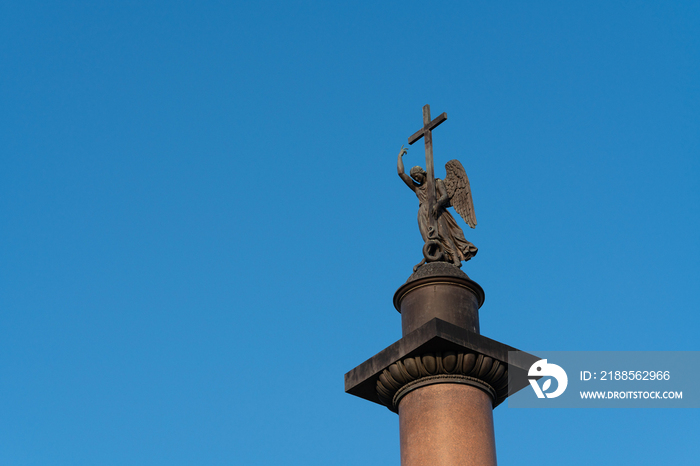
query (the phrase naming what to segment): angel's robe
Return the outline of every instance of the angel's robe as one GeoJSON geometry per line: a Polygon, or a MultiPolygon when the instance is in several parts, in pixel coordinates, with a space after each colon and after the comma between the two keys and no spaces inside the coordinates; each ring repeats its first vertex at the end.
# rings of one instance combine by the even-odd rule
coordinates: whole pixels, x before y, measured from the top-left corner
{"type": "MultiPolygon", "coordinates": [[[[444,207],[440,207],[437,212],[437,236],[436,240],[440,243],[448,261],[454,261],[455,256],[459,261],[466,261],[475,256],[478,250],[477,247],[465,239],[463,232],[451,214],[444,207]]],[[[417,187],[415,191],[420,203],[418,214],[418,221],[420,232],[424,241],[428,240],[429,217],[427,201],[428,197],[427,188],[427,182],[417,187]]],[[[439,184],[437,178],[435,184],[437,191],[439,184]]],[[[437,198],[445,193],[437,192],[437,198]]]]}

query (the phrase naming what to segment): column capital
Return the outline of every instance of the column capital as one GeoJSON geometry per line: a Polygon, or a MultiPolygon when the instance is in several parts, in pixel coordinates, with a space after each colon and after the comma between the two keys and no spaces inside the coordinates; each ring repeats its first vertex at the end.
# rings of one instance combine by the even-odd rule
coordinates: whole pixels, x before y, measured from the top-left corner
{"type": "Polygon", "coordinates": [[[404,358],[392,364],[380,374],[376,383],[376,389],[379,401],[393,411],[397,413],[400,401],[405,395],[414,390],[429,385],[443,383],[455,383],[473,386],[482,390],[490,396],[493,407],[499,404],[508,396],[508,374],[507,365],[495,359],[473,351],[456,352],[452,351],[433,352],[411,357],[404,358]]]}

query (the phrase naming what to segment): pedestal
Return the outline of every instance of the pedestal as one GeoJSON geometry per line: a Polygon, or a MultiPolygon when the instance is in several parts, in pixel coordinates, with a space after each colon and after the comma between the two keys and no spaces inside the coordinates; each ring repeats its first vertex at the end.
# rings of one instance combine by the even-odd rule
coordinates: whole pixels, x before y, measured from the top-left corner
{"type": "Polygon", "coordinates": [[[402,318],[402,338],[345,375],[345,391],[382,405],[399,414],[402,466],[496,465],[496,457],[492,410],[512,394],[528,385],[527,370],[539,358],[523,352],[509,358],[509,353],[519,350],[480,335],[479,310],[484,301],[484,293],[481,287],[457,267],[442,261],[423,265],[395,292],[394,303],[402,318]]]}

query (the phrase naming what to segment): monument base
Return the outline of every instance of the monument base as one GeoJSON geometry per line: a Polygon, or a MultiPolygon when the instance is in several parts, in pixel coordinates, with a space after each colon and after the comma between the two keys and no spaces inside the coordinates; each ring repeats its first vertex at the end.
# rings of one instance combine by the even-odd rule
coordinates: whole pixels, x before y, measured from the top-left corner
{"type": "Polygon", "coordinates": [[[451,465],[496,466],[496,456],[492,410],[510,395],[528,386],[528,369],[540,358],[480,335],[479,310],[484,301],[484,292],[480,286],[452,264],[437,262],[422,265],[394,294],[394,305],[402,318],[402,338],[346,374],[344,391],[382,405],[399,414],[402,466],[446,466],[451,465]]]}

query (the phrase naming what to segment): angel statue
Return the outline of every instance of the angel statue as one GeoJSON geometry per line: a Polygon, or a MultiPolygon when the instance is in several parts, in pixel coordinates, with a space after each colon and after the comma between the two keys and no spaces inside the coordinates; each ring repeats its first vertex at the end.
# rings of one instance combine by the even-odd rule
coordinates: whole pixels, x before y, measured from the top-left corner
{"type": "Polygon", "coordinates": [[[405,172],[402,158],[407,152],[407,148],[402,147],[399,153],[397,166],[398,174],[405,183],[417,196],[419,200],[418,223],[425,245],[423,249],[424,259],[414,267],[414,271],[427,262],[438,261],[447,261],[461,268],[461,261],[466,261],[475,256],[478,250],[474,245],[465,239],[463,232],[452,215],[446,209],[452,205],[470,227],[474,229],[477,224],[468,177],[459,160],[451,160],[446,163],[446,176],[444,181],[436,177],[433,183],[429,183],[427,173],[419,165],[410,169],[410,178],[405,172]],[[430,188],[435,189],[432,197],[429,192],[430,188]]]}

